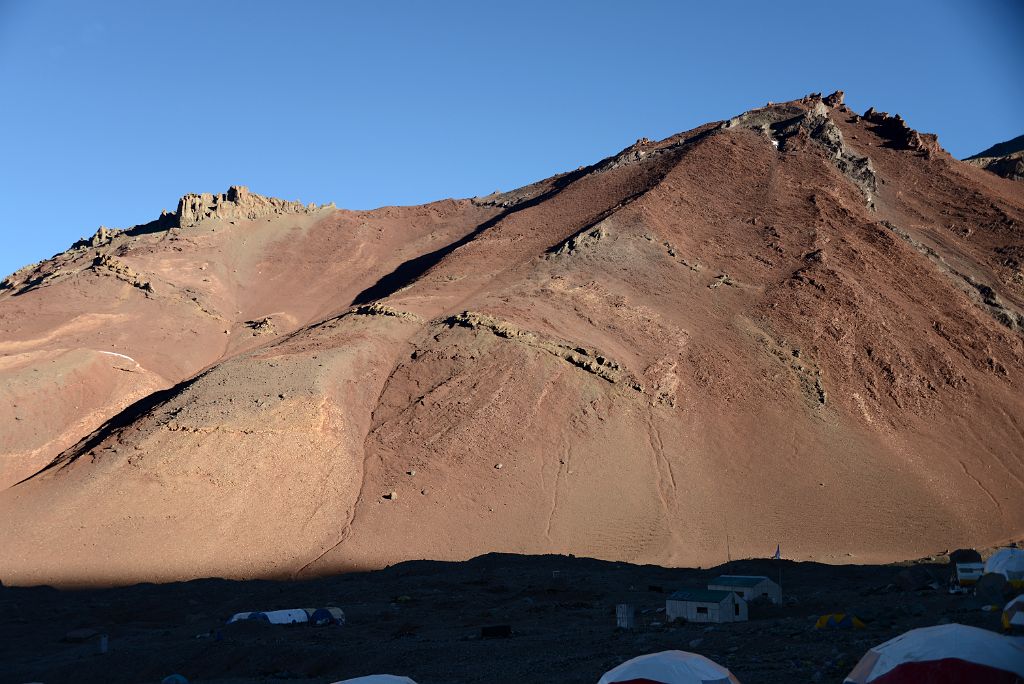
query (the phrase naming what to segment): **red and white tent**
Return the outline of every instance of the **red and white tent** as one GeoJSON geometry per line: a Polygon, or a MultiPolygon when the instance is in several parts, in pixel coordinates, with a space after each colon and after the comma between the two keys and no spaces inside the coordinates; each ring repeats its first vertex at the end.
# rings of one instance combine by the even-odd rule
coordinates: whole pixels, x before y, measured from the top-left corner
{"type": "Polygon", "coordinates": [[[983,682],[990,684],[1024,684],[1024,646],[1017,640],[983,629],[956,624],[949,624],[911,630],[869,650],[845,679],[843,684],[915,684],[923,681],[938,684],[972,684],[983,682]]]}
{"type": "Polygon", "coordinates": [[[674,650],[640,656],[627,661],[604,674],[597,684],[739,684],[738,680],[726,669],[711,660],[696,654],[674,650]]]}

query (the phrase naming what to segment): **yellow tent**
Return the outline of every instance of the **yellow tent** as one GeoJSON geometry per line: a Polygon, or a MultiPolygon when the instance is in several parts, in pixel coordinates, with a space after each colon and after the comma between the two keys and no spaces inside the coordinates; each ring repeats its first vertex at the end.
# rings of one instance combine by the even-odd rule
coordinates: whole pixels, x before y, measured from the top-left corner
{"type": "Polygon", "coordinates": [[[1024,628],[1024,593],[1011,600],[1004,608],[1002,614],[1002,625],[1005,630],[1010,631],[1017,627],[1024,628]]]}
{"type": "Polygon", "coordinates": [[[855,616],[843,613],[832,613],[823,615],[819,617],[815,625],[815,629],[827,630],[828,629],[862,629],[866,627],[865,623],[855,616]]]}

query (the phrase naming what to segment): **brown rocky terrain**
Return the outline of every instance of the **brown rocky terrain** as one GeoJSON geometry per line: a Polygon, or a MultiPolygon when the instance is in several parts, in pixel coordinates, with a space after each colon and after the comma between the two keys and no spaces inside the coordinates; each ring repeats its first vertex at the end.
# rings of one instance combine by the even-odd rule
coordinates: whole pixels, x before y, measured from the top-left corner
{"type": "Polygon", "coordinates": [[[768,106],[656,142],[644,140],[597,164],[490,197],[355,212],[268,199],[235,187],[223,195],[191,195],[151,224],[122,231],[102,229],[67,252],[11,276],[0,285],[0,520],[0,577],[5,583],[83,585],[220,577],[304,578],[422,558],[460,560],[485,552],[560,553],[665,565],[709,566],[737,557],[767,555],[780,541],[790,557],[836,563],[890,562],[959,546],[986,546],[1021,536],[1024,525],[1024,186],[952,158],[935,139],[882,112],[853,113],[836,94],[768,106]]]}

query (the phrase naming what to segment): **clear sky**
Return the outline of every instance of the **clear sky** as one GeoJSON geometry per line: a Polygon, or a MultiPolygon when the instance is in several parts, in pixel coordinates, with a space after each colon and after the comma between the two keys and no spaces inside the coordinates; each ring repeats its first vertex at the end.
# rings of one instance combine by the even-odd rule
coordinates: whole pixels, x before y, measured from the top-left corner
{"type": "Polygon", "coordinates": [[[870,106],[902,114],[915,129],[939,134],[940,143],[960,158],[1024,132],[1024,0],[797,2],[561,2],[311,2],[203,1],[199,2],[0,0],[0,275],[58,252],[100,226],[125,227],[151,220],[186,192],[219,192],[240,183],[259,193],[359,209],[478,195],[511,188],[600,159],[643,137],[660,138],[761,105],[839,88],[847,91],[847,103],[860,112],[870,106]]]}

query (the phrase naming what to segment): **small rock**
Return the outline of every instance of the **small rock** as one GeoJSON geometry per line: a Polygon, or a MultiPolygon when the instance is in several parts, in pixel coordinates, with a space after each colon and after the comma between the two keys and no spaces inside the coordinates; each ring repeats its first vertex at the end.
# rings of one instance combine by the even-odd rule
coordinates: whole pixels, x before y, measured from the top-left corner
{"type": "Polygon", "coordinates": [[[495,464],[494,468],[499,470],[503,468],[503,464],[502,463],[498,463],[496,464],[495,464]]]}
{"type": "Polygon", "coordinates": [[[281,393],[278,395],[280,399],[284,399],[286,398],[286,394],[285,393],[281,393]]]}
{"type": "Polygon", "coordinates": [[[407,471],[407,475],[410,476],[415,476],[417,472],[415,469],[407,471]]]}
{"type": "Polygon", "coordinates": [[[397,498],[397,492],[393,491],[391,491],[383,495],[383,498],[387,500],[396,500],[397,498]]]}

